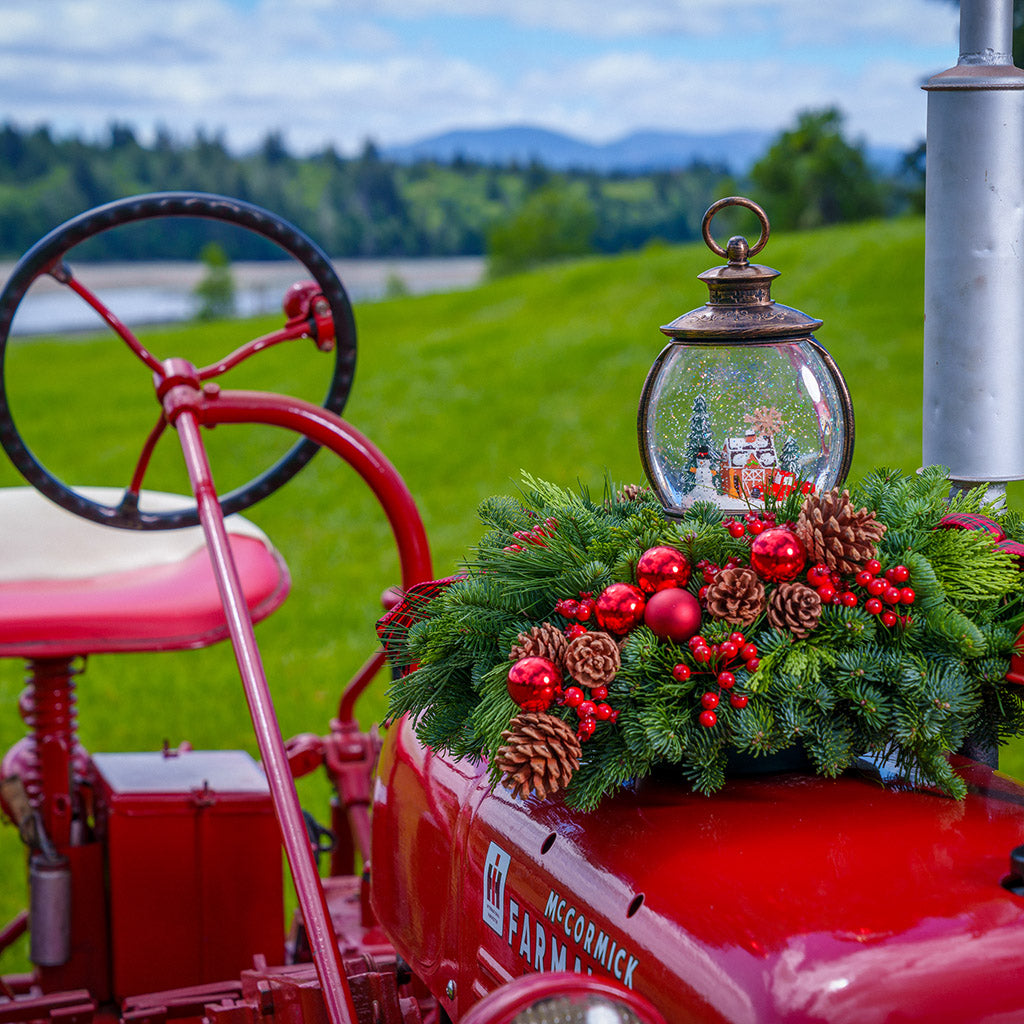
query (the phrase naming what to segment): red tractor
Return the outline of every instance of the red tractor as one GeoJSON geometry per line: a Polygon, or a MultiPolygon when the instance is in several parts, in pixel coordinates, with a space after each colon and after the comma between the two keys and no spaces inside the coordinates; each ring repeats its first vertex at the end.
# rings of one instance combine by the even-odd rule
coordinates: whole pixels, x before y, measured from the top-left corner
{"type": "MultiPolygon", "coordinates": [[[[281,605],[291,582],[281,555],[241,513],[290,480],[322,447],[352,466],[384,508],[399,551],[401,586],[387,591],[381,634],[395,650],[441,594],[466,593],[466,581],[435,581],[425,532],[409,490],[375,445],[340,417],[352,380],[356,331],[345,290],[322,251],[288,223],[246,203],[203,194],[164,193],[119,201],[67,221],[24,255],[0,296],[0,368],[4,367],[12,321],[33,281],[48,276],[89,304],[151,374],[159,410],[126,487],[73,487],[43,465],[20,432],[0,376],[0,444],[31,487],[0,492],[0,532],[10,553],[0,572],[0,655],[28,661],[28,686],[19,707],[28,733],[3,756],[0,804],[25,842],[29,906],[0,931],[0,952],[29,932],[32,971],[0,980],[0,1023],[373,1024],[544,1022],[1010,1022],[1024,1017],[1024,786],[998,772],[978,741],[947,757],[921,741],[916,719],[899,724],[900,740],[928,754],[916,779],[882,759],[839,773],[794,766],[722,776],[622,771],[611,794],[581,806],[542,781],[577,763],[580,737],[605,751],[616,711],[600,697],[593,656],[622,668],[621,700],[639,700],[647,679],[637,665],[658,662],[666,686],[700,700],[687,729],[712,770],[716,722],[749,723],[760,679],[828,612],[834,629],[867,628],[858,596],[846,610],[826,565],[812,587],[794,581],[790,549],[763,551],[757,573],[728,561],[669,580],[680,564],[639,569],[641,547],[621,562],[632,579],[607,608],[580,583],[544,611],[575,644],[593,614],[616,641],[598,640],[584,671],[589,695],[541,678],[560,639],[540,626],[519,646],[514,634],[477,687],[485,704],[492,683],[535,717],[562,700],[560,756],[549,759],[527,744],[516,769],[452,753],[464,705],[447,708],[449,743],[426,744],[414,715],[397,716],[382,736],[355,723],[354,703],[386,661],[375,653],[344,691],[326,734],[283,739],[252,627],[281,605]],[[283,327],[208,365],[155,357],[76,274],[68,253],[106,230],[193,216],[253,231],[300,261],[311,278],[285,293],[283,327]],[[83,655],[201,648],[230,638],[254,726],[260,762],[241,751],[167,748],[149,753],[89,753],[77,740],[75,688],[83,655]],[[302,337],[334,361],[322,404],[264,392],[224,390],[216,379],[273,346],[302,337]],[[214,488],[204,429],[239,424],[273,426],[300,438],[268,471],[220,496],[214,488]],[[161,436],[178,435],[192,496],[154,493],[143,486],[161,436]],[[334,792],[327,829],[303,814],[293,780],[323,769],[334,792]],[[752,653],[721,624],[763,612],[767,579],[775,649],[752,653]],[[642,632],[629,617],[666,583],[677,607],[642,632]],[[286,927],[280,865],[282,843],[299,907],[286,927]],[[715,608],[722,637],[697,635],[694,607],[715,608]],[[545,662],[514,681],[504,651],[515,661],[545,662]],[[717,686],[693,687],[693,676],[714,671],[717,686]]],[[[541,574],[570,529],[543,518],[494,541],[478,585],[500,563],[541,574]]],[[[1010,688],[1024,680],[1019,646],[1010,664],[1006,620],[977,633],[1000,657],[974,652],[993,711],[1019,701],[1010,688]]],[[[885,639],[912,628],[900,575],[879,584],[863,650],[897,665],[885,639]]],[[[767,519],[726,520],[709,512],[695,528],[727,553],[746,543],[750,563],[767,519]]],[[[572,506],[607,527],[590,554],[621,541],[623,516],[650,538],[657,516],[614,500],[615,523],[599,502],[572,506]]],[[[818,392],[814,406],[838,460],[835,421],[843,394],[818,392]]],[[[974,626],[954,608],[941,623],[949,643],[967,643],[974,626]]],[[[865,510],[835,513],[857,524],[854,538],[831,534],[845,552],[869,531],[865,510]]],[[[838,656],[851,676],[870,676],[855,641],[838,656]]],[[[922,572],[918,606],[922,620],[942,602],[922,572]]],[[[707,456],[703,396],[692,404],[691,430],[707,456]]],[[[772,436],[778,409],[755,408],[756,436],[772,436]]],[[[956,674],[917,659],[922,674],[956,690],[956,674]]],[[[664,748],[679,747],[678,722],[651,726],[664,748]]],[[[929,694],[928,721],[944,723],[951,698],[929,694]]],[[[870,678],[847,712],[871,719],[870,678]]],[[[955,97],[981,76],[978,61],[949,87],[955,97]]],[[[743,240],[729,242],[730,267],[746,262],[743,240]]],[[[974,547],[1005,569],[992,538],[974,547]]],[[[945,526],[991,525],[974,511],[945,526]]],[[[1000,576],[1019,603],[1017,576],[1000,576]]],[[[700,487],[717,486],[706,466],[700,487]]],[[[778,501],[800,500],[795,486],[778,501]]]]}

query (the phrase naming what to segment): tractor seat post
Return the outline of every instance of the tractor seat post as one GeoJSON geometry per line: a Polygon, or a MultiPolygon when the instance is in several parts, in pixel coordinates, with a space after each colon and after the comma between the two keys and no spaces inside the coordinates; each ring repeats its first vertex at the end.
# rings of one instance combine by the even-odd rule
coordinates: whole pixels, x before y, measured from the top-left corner
{"type": "MultiPolygon", "coordinates": [[[[15,777],[20,779],[46,836],[59,852],[73,843],[72,826],[75,798],[74,779],[84,774],[89,761],[77,738],[75,678],[82,670],[72,657],[30,658],[27,663],[26,687],[19,698],[19,711],[30,732],[7,753],[0,764],[0,773],[4,779],[15,777]]],[[[5,812],[12,816],[10,808],[4,806],[5,812]]]]}

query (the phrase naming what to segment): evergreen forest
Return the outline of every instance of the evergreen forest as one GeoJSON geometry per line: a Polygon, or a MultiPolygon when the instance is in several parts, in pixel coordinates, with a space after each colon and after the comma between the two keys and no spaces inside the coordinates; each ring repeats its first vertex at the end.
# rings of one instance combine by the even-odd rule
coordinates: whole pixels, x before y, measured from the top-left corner
{"type": "MultiPolygon", "coordinates": [[[[47,126],[0,125],[0,258],[17,258],[35,241],[68,218],[100,204],[129,195],[163,190],[192,190],[224,194],[262,205],[298,225],[335,258],[492,255],[492,270],[512,270],[551,258],[588,252],[612,253],[636,249],[655,241],[674,243],[699,238],[702,214],[715,199],[750,187],[772,213],[774,227],[805,227],[893,214],[915,206],[923,172],[910,154],[899,172],[885,175],[869,166],[862,151],[843,137],[841,114],[832,109],[801,114],[792,130],[782,133],[745,181],[734,178],[726,167],[697,163],[672,171],[606,174],[584,170],[555,172],[538,163],[490,165],[469,161],[396,163],[385,159],[370,141],[358,155],[346,157],[331,148],[301,157],[290,152],[281,133],[271,131],[253,152],[233,154],[220,136],[200,130],[187,140],[158,129],[151,142],[143,142],[129,125],[112,123],[101,140],[58,136],[47,126]]],[[[138,233],[127,241],[113,232],[94,243],[91,259],[192,259],[211,238],[222,242],[230,259],[261,259],[270,255],[257,238],[219,237],[216,225],[188,221],[171,238],[138,233]]]]}

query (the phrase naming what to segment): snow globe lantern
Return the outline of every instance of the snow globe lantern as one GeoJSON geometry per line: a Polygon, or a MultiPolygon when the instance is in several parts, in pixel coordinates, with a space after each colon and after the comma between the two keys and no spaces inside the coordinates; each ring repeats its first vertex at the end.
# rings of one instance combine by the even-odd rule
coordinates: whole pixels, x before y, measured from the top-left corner
{"type": "Polygon", "coordinates": [[[762,508],[769,495],[780,499],[795,489],[825,491],[846,479],[853,453],[854,415],[846,383],[833,359],[812,334],[823,322],[771,300],[770,288],[779,271],[749,262],[766,244],[771,229],[763,209],[748,199],[731,196],[712,205],[703,218],[702,232],[709,249],[729,262],[698,275],[709,287],[709,301],[660,329],[671,339],[653,365],[643,388],[638,419],[640,451],[646,475],[669,514],[682,515],[695,501],[711,501],[727,512],[762,508]],[[716,213],[729,205],[751,209],[760,221],[761,235],[752,247],[742,235],[731,238],[724,249],[711,237],[710,224],[716,213]]]}

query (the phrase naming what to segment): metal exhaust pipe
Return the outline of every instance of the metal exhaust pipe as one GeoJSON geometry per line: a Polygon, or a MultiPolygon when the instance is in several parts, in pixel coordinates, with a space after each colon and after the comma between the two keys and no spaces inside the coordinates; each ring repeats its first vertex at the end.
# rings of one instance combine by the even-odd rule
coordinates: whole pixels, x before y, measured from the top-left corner
{"type": "Polygon", "coordinates": [[[959,64],[931,78],[924,87],[928,94],[927,139],[923,439],[923,464],[947,466],[955,490],[987,485],[991,499],[1002,499],[1007,481],[1024,478],[1024,72],[1012,64],[1012,0],[961,0],[959,64]]]}

